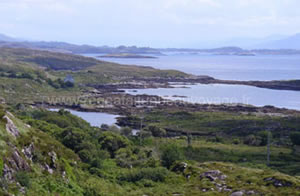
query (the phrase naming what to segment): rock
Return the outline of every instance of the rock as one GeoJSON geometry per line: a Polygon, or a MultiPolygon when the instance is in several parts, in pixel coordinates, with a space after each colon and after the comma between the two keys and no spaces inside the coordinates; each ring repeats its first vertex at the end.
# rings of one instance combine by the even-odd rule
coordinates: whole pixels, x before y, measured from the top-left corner
{"type": "Polygon", "coordinates": [[[46,164],[45,163],[44,168],[48,173],[53,174],[54,173],[53,168],[52,170],[48,164],[46,164]]]}
{"type": "Polygon", "coordinates": [[[229,196],[243,196],[245,194],[241,191],[238,191],[233,193],[229,196]]]}
{"type": "Polygon", "coordinates": [[[57,154],[53,151],[51,152],[49,152],[48,155],[50,156],[51,160],[50,167],[52,168],[56,168],[56,166],[57,154]]]}
{"type": "Polygon", "coordinates": [[[26,158],[32,161],[34,150],[34,145],[32,142],[27,148],[26,146],[23,150],[22,148],[22,153],[24,154],[26,158]]]}
{"type": "Polygon", "coordinates": [[[12,154],[12,157],[8,159],[9,165],[11,165],[13,169],[15,169],[17,171],[29,171],[31,170],[29,165],[28,165],[27,161],[22,158],[19,152],[15,147],[14,150],[12,154]]]}
{"type": "Polygon", "coordinates": [[[15,172],[12,168],[8,167],[8,165],[6,164],[4,164],[3,173],[4,178],[8,181],[11,182],[13,180],[13,176],[15,172]]]}
{"type": "Polygon", "coordinates": [[[188,165],[188,164],[184,162],[180,162],[176,164],[175,164],[172,169],[173,172],[179,172],[183,173],[187,167],[188,165]]]}
{"type": "Polygon", "coordinates": [[[224,180],[228,177],[226,175],[222,175],[218,178],[221,180],[224,180]]]}
{"type": "Polygon", "coordinates": [[[289,181],[285,180],[281,180],[274,177],[268,177],[270,178],[265,178],[264,181],[267,182],[268,187],[270,185],[272,185],[278,188],[281,187],[289,187],[293,185],[293,183],[289,181]]]}
{"type": "Polygon", "coordinates": [[[211,170],[209,171],[208,171],[200,175],[200,177],[201,179],[205,177],[211,181],[214,181],[218,179],[218,180],[222,180],[222,181],[226,179],[227,177],[227,176],[222,174],[219,170],[211,170]]]}
{"type": "Polygon", "coordinates": [[[247,191],[246,194],[248,195],[252,195],[256,194],[255,191],[247,191]]]}
{"type": "Polygon", "coordinates": [[[18,137],[20,134],[19,130],[17,128],[13,122],[8,116],[9,115],[6,115],[2,118],[6,119],[6,131],[15,137],[18,137]]]}

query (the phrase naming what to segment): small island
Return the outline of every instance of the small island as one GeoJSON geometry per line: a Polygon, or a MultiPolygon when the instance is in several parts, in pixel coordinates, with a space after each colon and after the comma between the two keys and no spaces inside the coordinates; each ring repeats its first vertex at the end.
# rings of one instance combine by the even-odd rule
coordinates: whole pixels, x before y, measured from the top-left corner
{"type": "Polygon", "coordinates": [[[158,58],[153,56],[148,56],[136,54],[130,53],[118,53],[116,54],[108,54],[100,56],[98,57],[103,58],[158,58]]]}

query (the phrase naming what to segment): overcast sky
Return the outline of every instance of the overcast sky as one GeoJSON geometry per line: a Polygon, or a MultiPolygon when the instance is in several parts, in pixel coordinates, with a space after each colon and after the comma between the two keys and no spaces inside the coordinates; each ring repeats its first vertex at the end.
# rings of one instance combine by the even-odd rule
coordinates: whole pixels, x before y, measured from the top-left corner
{"type": "Polygon", "coordinates": [[[204,43],[230,39],[236,37],[264,37],[276,34],[291,35],[300,32],[300,0],[295,0],[0,0],[0,32],[17,37],[51,41],[64,41],[81,44],[106,45],[131,45],[161,47],[196,47],[204,43]]]}

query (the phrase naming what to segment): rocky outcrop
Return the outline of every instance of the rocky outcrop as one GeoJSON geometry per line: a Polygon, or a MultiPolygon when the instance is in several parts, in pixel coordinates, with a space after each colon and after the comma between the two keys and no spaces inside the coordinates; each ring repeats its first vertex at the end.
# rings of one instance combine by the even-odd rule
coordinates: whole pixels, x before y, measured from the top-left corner
{"type": "Polygon", "coordinates": [[[9,116],[10,115],[5,115],[3,118],[5,119],[7,123],[6,124],[6,131],[12,135],[12,136],[17,137],[21,134],[20,133],[18,129],[15,125],[14,123],[9,116]]]}
{"type": "Polygon", "coordinates": [[[34,154],[34,150],[35,148],[33,143],[31,143],[28,147],[24,147],[22,150],[22,152],[25,156],[25,157],[31,161],[32,161],[33,156],[34,154]]]}
{"type": "Polygon", "coordinates": [[[31,171],[31,167],[30,166],[27,162],[21,155],[17,148],[14,147],[12,153],[13,154],[9,157],[4,159],[5,161],[5,163],[3,169],[3,175],[5,179],[9,182],[13,181],[14,175],[16,172],[23,171],[31,171]]]}
{"type": "Polygon", "coordinates": [[[8,161],[9,165],[17,171],[29,171],[31,170],[29,165],[26,160],[22,157],[18,150],[15,148],[12,154],[11,158],[8,159],[8,161]]]}

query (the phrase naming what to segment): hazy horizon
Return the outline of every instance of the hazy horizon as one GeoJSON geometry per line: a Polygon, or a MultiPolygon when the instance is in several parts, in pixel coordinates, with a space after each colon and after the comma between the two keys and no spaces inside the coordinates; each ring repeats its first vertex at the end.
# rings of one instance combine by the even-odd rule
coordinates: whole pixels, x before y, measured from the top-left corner
{"type": "Polygon", "coordinates": [[[295,0],[282,1],[278,0],[267,0],[263,1],[255,0],[187,0],[183,1],[177,0],[156,0],[150,1],[122,0],[111,1],[103,0],[3,0],[0,3],[0,15],[2,19],[0,23],[1,33],[15,37],[40,41],[60,41],[78,44],[85,44],[101,46],[106,45],[112,46],[127,45],[147,46],[159,48],[168,47],[181,47],[198,48],[224,46],[233,43],[238,43],[240,39],[249,44],[273,38],[289,36],[298,33],[300,28],[300,13],[298,9],[300,2],[295,0]]]}

